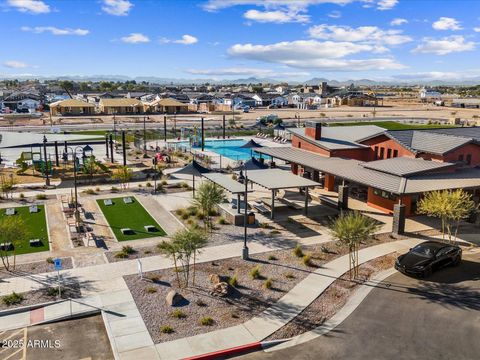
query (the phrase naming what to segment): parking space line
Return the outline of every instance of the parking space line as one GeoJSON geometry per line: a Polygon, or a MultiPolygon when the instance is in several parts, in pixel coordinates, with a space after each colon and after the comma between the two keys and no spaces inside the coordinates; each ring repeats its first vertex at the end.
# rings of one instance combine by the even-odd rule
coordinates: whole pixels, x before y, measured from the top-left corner
{"type": "Polygon", "coordinates": [[[11,357],[15,355],[21,351],[23,351],[23,348],[21,348],[17,350],[11,354],[7,357],[2,360],[7,360],[11,358],[11,357]]]}
{"type": "Polygon", "coordinates": [[[28,329],[26,326],[24,329],[24,336],[23,349],[23,353],[22,360],[26,360],[27,346],[27,335],[28,329]]]}

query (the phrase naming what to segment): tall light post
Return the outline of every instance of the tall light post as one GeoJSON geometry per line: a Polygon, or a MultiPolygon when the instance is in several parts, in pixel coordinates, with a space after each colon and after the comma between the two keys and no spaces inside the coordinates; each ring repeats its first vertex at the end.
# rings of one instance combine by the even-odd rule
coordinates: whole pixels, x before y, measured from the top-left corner
{"type": "MultiPolygon", "coordinates": [[[[75,218],[78,222],[79,217],[78,210],[78,198],[77,177],[77,150],[80,149],[82,150],[82,154],[84,155],[84,151],[82,146],[78,146],[74,148],[70,147],[66,148],[71,151],[72,155],[73,164],[74,176],[74,185],[75,207],[75,218]]],[[[64,152],[64,160],[65,158],[68,163],[68,152],[64,152]]]]}
{"type": "Polygon", "coordinates": [[[154,167],[154,194],[156,194],[157,190],[157,168],[158,160],[156,154],[155,155],[152,160],[152,163],[154,167]]]}
{"type": "Polygon", "coordinates": [[[143,119],[143,142],[144,156],[145,156],[147,152],[146,141],[146,116],[144,116],[143,119]]]}
{"type": "Polygon", "coordinates": [[[50,186],[50,182],[48,170],[47,149],[46,151],[47,141],[47,139],[45,135],[44,134],[43,140],[43,144],[44,160],[45,168],[44,166],[45,172],[45,184],[46,186],[50,186]]]}
{"type": "MultiPolygon", "coordinates": [[[[247,234],[248,212],[248,179],[246,163],[244,163],[245,177],[240,171],[239,180],[243,180],[245,188],[244,191],[244,243],[242,251],[242,259],[244,260],[248,260],[249,258],[249,249],[247,245],[247,234]]],[[[237,205],[240,206],[240,203],[237,205]]]]}

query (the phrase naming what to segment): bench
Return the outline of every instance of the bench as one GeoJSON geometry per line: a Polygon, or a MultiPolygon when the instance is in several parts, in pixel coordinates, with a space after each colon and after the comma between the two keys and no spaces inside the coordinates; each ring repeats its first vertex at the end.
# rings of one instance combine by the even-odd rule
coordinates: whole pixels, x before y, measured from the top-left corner
{"type": "Polygon", "coordinates": [[[145,231],[150,232],[156,232],[157,230],[157,228],[155,226],[151,225],[147,225],[145,226],[144,227],[145,231]]]}
{"type": "Polygon", "coordinates": [[[113,203],[111,199],[105,199],[104,201],[104,205],[107,206],[113,205],[113,203]]]}
{"type": "Polygon", "coordinates": [[[9,216],[15,215],[15,209],[13,208],[7,208],[6,211],[6,215],[9,216]]]}
{"type": "Polygon", "coordinates": [[[257,210],[260,213],[266,213],[270,212],[270,209],[269,209],[265,206],[262,204],[254,203],[253,206],[253,208],[257,210]]]}
{"type": "Polygon", "coordinates": [[[131,229],[129,228],[122,228],[121,231],[123,235],[132,235],[136,233],[131,229]]]}
{"type": "Polygon", "coordinates": [[[37,246],[41,246],[42,244],[40,239],[30,239],[29,242],[30,246],[36,247],[37,246]]]}
{"type": "Polygon", "coordinates": [[[129,204],[133,203],[133,199],[130,197],[125,197],[127,198],[123,198],[123,200],[125,204],[129,204]]]}
{"type": "Polygon", "coordinates": [[[31,205],[29,208],[29,213],[36,213],[38,212],[38,208],[37,205],[31,205]]]}
{"type": "Polygon", "coordinates": [[[278,198],[278,201],[286,205],[291,208],[296,209],[294,210],[299,210],[303,208],[303,207],[296,203],[288,199],[284,198],[278,198]]]}

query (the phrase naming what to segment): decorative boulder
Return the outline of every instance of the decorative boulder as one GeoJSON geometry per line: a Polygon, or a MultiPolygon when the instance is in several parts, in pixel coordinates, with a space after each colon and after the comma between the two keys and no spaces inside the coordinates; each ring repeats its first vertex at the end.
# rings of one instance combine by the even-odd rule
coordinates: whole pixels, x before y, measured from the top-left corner
{"type": "Polygon", "coordinates": [[[180,294],[173,290],[172,290],[167,294],[166,299],[166,303],[170,306],[175,306],[179,305],[184,301],[184,297],[180,294]]]}
{"type": "Polygon", "coordinates": [[[214,296],[224,297],[228,295],[229,291],[229,284],[225,282],[219,282],[214,285],[210,294],[214,296]]]}
{"type": "Polygon", "coordinates": [[[215,285],[221,282],[221,279],[219,275],[215,274],[211,274],[209,277],[211,283],[215,285]]]}

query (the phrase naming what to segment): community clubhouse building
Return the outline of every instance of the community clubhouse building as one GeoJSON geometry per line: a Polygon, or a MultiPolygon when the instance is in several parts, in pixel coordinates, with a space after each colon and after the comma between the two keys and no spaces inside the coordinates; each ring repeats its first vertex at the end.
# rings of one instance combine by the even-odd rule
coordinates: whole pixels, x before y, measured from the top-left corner
{"type": "Polygon", "coordinates": [[[367,205],[380,211],[394,215],[393,231],[401,233],[404,227],[405,217],[415,215],[418,202],[426,192],[438,190],[462,188],[472,193],[477,203],[480,193],[480,127],[389,131],[379,127],[370,125],[361,126],[329,127],[324,126],[319,122],[312,121],[306,123],[305,128],[295,128],[290,130],[292,134],[292,147],[258,148],[255,152],[289,163],[293,173],[322,184],[325,190],[338,193],[338,207],[348,208],[348,197],[350,196],[366,201],[367,205]]]}

